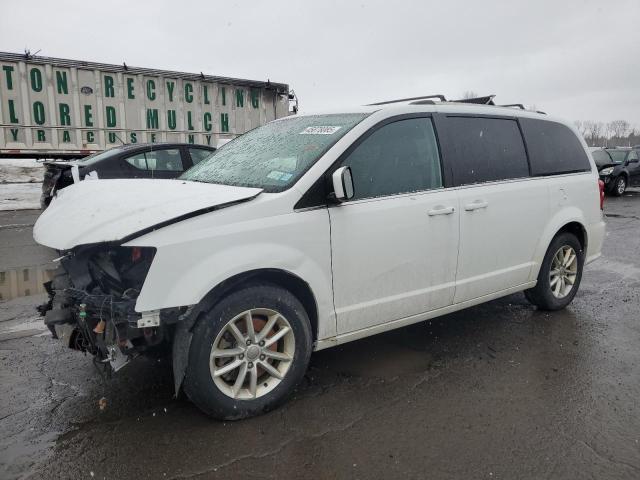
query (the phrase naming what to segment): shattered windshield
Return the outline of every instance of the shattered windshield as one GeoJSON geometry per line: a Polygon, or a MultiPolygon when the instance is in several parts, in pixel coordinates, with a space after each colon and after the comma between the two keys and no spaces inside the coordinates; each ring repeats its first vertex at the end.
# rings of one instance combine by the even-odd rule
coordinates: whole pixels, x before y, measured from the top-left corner
{"type": "Polygon", "coordinates": [[[273,122],[244,134],[215,152],[182,175],[180,179],[210,183],[261,188],[268,192],[280,192],[290,187],[332,146],[351,129],[369,114],[363,113],[335,114],[293,117],[273,122]]]}

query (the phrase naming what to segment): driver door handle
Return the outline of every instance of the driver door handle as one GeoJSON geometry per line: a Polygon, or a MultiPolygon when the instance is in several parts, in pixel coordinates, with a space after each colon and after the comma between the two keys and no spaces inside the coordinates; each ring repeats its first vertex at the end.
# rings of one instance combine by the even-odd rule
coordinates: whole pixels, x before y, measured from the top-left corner
{"type": "Polygon", "coordinates": [[[428,215],[430,216],[443,215],[449,215],[454,213],[455,212],[455,208],[450,206],[451,207],[446,207],[442,205],[437,205],[432,209],[428,211],[428,215]]]}

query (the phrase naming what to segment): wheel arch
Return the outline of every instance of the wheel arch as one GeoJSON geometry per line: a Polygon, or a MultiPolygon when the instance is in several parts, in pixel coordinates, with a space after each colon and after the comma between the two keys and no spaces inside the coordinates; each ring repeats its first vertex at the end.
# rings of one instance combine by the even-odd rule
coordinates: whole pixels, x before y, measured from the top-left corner
{"type": "Polygon", "coordinates": [[[222,281],[212,288],[202,299],[192,313],[196,316],[209,310],[226,295],[249,283],[257,283],[261,282],[279,286],[291,292],[302,304],[309,318],[314,342],[318,339],[319,316],[316,298],[309,284],[297,275],[286,270],[278,268],[260,268],[236,274],[222,281]]]}
{"type": "Polygon", "coordinates": [[[581,211],[575,207],[571,207],[557,213],[549,223],[541,236],[533,258],[534,264],[530,273],[530,280],[536,280],[543,260],[549,246],[555,237],[564,232],[568,232],[574,234],[578,239],[586,256],[589,239],[585,220],[581,211]]]}
{"type": "Polygon", "coordinates": [[[560,234],[566,232],[574,234],[578,239],[581,245],[583,252],[586,254],[588,243],[588,237],[586,229],[582,223],[575,221],[573,221],[566,224],[560,228],[552,238],[551,240],[560,234]]]}

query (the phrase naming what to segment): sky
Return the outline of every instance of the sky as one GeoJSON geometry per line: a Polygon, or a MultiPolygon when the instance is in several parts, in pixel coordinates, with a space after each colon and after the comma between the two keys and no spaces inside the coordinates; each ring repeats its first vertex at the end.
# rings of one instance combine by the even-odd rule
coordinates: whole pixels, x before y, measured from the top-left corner
{"type": "Polygon", "coordinates": [[[523,103],[567,119],[606,121],[625,119],[640,130],[640,0],[543,0],[335,1],[331,0],[235,1],[100,1],[0,0],[0,51],[24,52],[25,48],[38,55],[127,65],[288,83],[299,96],[301,112],[335,109],[378,101],[439,93],[457,99],[468,91],[496,95],[496,103],[523,103]]]}

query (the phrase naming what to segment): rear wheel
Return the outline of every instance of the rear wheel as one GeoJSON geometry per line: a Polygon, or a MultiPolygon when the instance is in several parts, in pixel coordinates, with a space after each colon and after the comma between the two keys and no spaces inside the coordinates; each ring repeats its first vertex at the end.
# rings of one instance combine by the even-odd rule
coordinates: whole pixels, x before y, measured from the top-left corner
{"type": "Polygon", "coordinates": [[[246,287],[232,293],[217,304],[199,321],[194,330],[185,382],[185,390],[190,399],[202,410],[215,418],[224,419],[237,419],[256,415],[273,409],[287,398],[306,371],[312,348],[312,339],[309,319],[303,306],[290,292],[275,285],[262,284],[246,287]]]}
{"type": "Polygon", "coordinates": [[[619,196],[623,195],[626,190],[627,186],[627,180],[625,176],[624,175],[620,175],[620,176],[616,178],[613,184],[612,193],[615,196],[619,196]]]}
{"type": "Polygon", "coordinates": [[[584,262],[584,254],[581,244],[574,234],[566,232],[555,237],[551,243],[545,255],[538,277],[536,287],[525,291],[526,298],[533,304],[544,310],[558,310],[566,307],[573,299],[578,290],[581,279],[584,262]]]}

